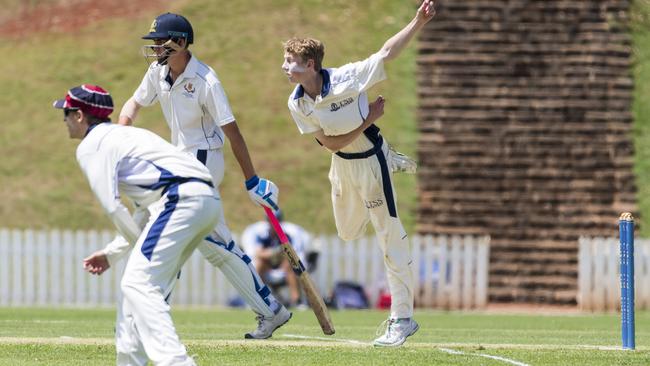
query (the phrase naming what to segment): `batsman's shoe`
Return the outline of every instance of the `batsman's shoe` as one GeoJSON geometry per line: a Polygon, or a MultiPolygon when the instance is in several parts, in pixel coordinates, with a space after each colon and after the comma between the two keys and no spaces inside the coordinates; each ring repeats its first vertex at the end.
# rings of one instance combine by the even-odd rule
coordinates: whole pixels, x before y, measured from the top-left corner
{"type": "Polygon", "coordinates": [[[374,341],[374,346],[383,347],[396,347],[402,345],[406,340],[406,338],[416,333],[419,328],[419,326],[416,321],[411,318],[392,319],[390,318],[380,325],[380,330],[384,325],[386,326],[385,333],[374,341]]]}
{"type": "Polygon", "coordinates": [[[293,314],[287,310],[283,305],[274,316],[268,318],[261,315],[257,316],[258,325],[257,329],[252,332],[245,334],[245,339],[266,339],[271,337],[274,331],[289,321],[293,314]]]}

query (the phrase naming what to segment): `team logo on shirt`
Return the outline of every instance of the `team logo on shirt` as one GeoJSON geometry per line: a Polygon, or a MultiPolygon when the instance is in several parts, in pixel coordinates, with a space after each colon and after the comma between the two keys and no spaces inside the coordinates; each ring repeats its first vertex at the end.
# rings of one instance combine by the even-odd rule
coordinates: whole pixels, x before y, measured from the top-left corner
{"type": "Polygon", "coordinates": [[[337,111],[346,106],[353,103],[354,101],[355,100],[351,97],[349,97],[337,103],[331,103],[331,107],[330,111],[333,112],[337,111]]]}
{"type": "Polygon", "coordinates": [[[184,85],[184,90],[186,91],[182,94],[185,96],[189,98],[193,98],[193,93],[195,92],[195,88],[192,83],[188,83],[184,85]]]}

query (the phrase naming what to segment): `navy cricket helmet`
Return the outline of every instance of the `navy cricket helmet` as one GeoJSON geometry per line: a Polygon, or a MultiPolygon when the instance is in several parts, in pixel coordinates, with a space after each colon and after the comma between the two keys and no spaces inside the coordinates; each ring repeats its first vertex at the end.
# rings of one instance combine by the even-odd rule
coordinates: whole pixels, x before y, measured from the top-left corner
{"type": "Polygon", "coordinates": [[[159,39],[182,38],[186,39],[188,45],[193,43],[193,30],[189,21],[184,17],[178,14],[170,13],[169,12],[156,17],[152,24],[148,34],[142,37],[144,39],[159,39]]]}

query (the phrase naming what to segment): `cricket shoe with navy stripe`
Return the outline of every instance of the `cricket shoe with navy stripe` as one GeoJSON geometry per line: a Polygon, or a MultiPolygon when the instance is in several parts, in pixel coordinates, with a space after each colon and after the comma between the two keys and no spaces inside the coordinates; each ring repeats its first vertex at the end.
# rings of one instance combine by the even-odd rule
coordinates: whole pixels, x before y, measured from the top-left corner
{"type": "Polygon", "coordinates": [[[252,332],[245,334],[245,339],[266,339],[271,337],[274,331],[283,325],[287,323],[292,316],[292,313],[287,310],[283,305],[272,317],[264,317],[263,315],[259,315],[255,318],[258,322],[258,328],[252,332]]]}
{"type": "Polygon", "coordinates": [[[384,334],[374,341],[373,345],[379,347],[396,347],[402,345],[406,340],[406,338],[416,333],[419,328],[419,326],[416,321],[411,318],[404,318],[394,319],[390,318],[379,326],[382,328],[385,324],[386,328],[384,334]]]}

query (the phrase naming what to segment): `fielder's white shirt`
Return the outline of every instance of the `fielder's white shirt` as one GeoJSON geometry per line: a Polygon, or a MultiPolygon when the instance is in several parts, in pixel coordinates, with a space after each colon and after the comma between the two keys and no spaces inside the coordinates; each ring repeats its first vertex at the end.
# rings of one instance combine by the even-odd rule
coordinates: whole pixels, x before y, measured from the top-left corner
{"type": "Polygon", "coordinates": [[[138,88],[133,95],[134,99],[140,106],[150,106],[156,102],[160,102],[163,113],[171,132],[171,143],[184,150],[199,149],[209,150],[221,148],[224,143],[224,134],[220,127],[235,120],[226,95],[214,70],[201,62],[193,55],[182,74],[178,76],[173,85],[168,83],[169,66],[152,63],[138,88]]]}
{"type": "MultiPolygon", "coordinates": [[[[79,145],[76,152],[77,160],[96,197],[126,241],[119,244],[119,237],[113,244],[123,246],[135,243],[142,229],[131,216],[128,210],[121,202],[121,193],[133,201],[135,205],[143,209],[160,199],[164,187],[178,178],[195,178],[211,183],[211,175],[205,166],[190,154],[182,152],[154,133],[144,129],[107,123],[102,123],[93,127],[79,145]]],[[[178,197],[202,195],[216,195],[215,190],[202,182],[180,184],[178,190],[178,197]]]]}
{"type": "MultiPolygon", "coordinates": [[[[342,135],[350,132],[361,125],[369,112],[367,90],[377,83],[386,79],[383,57],[377,52],[365,60],[347,64],[337,68],[322,69],[323,83],[321,94],[317,96],[315,100],[305,93],[302,86],[298,85],[288,99],[288,106],[292,116],[302,134],[310,134],[322,129],[325,135],[332,136],[342,135]]],[[[373,146],[363,135],[354,142],[340,151],[353,152],[364,151],[373,146]]]]}

